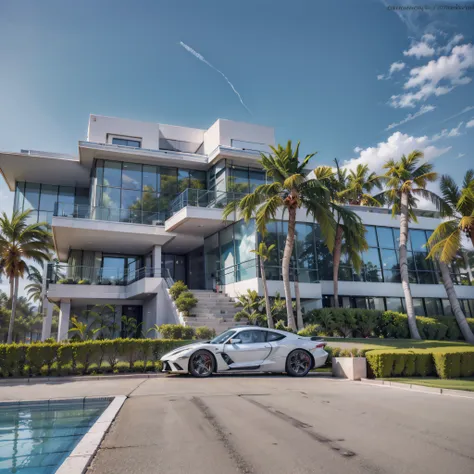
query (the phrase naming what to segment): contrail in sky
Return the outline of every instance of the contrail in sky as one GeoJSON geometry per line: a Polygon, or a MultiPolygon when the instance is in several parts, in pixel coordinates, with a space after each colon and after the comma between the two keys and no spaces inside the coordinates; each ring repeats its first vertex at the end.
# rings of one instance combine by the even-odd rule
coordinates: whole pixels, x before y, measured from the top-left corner
{"type": "Polygon", "coordinates": [[[202,55],[186,44],[180,40],[180,45],[190,53],[198,59],[206,64],[220,74],[221,74],[236,95],[241,103],[252,116],[252,113],[246,105],[243,100],[241,96],[234,86],[222,71],[221,71],[215,67],[205,59],[202,55]]]}

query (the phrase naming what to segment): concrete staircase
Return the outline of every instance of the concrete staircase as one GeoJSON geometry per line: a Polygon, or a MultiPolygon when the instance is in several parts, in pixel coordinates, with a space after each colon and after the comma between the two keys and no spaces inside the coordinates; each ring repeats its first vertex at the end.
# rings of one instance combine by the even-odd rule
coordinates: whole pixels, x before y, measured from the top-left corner
{"type": "Polygon", "coordinates": [[[189,317],[185,318],[187,326],[196,327],[204,326],[215,329],[217,335],[232,327],[245,325],[247,322],[234,322],[234,315],[242,308],[236,307],[233,299],[223,294],[207,290],[191,290],[194,295],[198,300],[196,307],[191,310],[189,317]]]}

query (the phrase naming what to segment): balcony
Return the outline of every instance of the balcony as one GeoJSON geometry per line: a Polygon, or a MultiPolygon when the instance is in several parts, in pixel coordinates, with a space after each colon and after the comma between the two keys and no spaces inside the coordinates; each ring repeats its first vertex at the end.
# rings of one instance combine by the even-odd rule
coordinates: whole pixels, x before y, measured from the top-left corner
{"type": "Polygon", "coordinates": [[[75,205],[58,203],[54,212],[54,217],[63,217],[84,219],[126,223],[152,225],[163,225],[169,213],[166,211],[150,212],[128,209],[123,209],[96,207],[88,205],[75,205]]]}
{"type": "Polygon", "coordinates": [[[179,195],[171,202],[169,211],[171,216],[187,206],[214,209],[222,209],[230,202],[237,201],[243,198],[247,194],[243,193],[226,192],[224,191],[194,189],[188,188],[179,195]]]}

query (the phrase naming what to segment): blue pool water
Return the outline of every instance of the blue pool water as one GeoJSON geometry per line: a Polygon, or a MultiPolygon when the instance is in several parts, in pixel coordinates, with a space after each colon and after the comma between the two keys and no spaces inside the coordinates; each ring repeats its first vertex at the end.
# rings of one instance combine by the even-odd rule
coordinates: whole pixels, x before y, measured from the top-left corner
{"type": "Polygon", "coordinates": [[[110,403],[108,399],[96,400],[81,399],[77,401],[36,403],[16,405],[0,405],[0,474],[14,473],[25,474],[50,474],[54,473],[110,403]]]}

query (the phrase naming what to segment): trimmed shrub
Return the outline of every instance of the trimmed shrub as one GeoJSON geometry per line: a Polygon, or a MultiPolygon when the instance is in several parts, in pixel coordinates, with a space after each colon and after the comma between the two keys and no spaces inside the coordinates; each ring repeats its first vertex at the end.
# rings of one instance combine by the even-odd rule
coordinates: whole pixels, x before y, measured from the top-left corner
{"type": "Polygon", "coordinates": [[[188,291],[188,288],[183,281],[179,280],[172,285],[169,290],[169,293],[172,299],[175,300],[179,297],[182,292],[188,291]]]}
{"type": "Polygon", "coordinates": [[[429,351],[421,349],[405,350],[407,349],[394,349],[392,350],[375,350],[366,352],[366,358],[375,377],[387,377],[406,376],[409,374],[412,376],[426,376],[432,374],[434,370],[432,356],[429,351]]]}
{"type": "Polygon", "coordinates": [[[474,347],[462,348],[464,347],[449,347],[447,348],[437,348],[431,350],[438,375],[441,378],[445,378],[468,377],[474,375],[474,347]]]}
{"type": "Polygon", "coordinates": [[[82,279],[78,281],[78,284],[81,285],[90,285],[91,283],[89,279],[82,279]]]}
{"type": "Polygon", "coordinates": [[[195,331],[193,327],[174,324],[166,324],[159,326],[159,331],[162,337],[166,339],[192,339],[195,335],[195,331]]]}
{"type": "Polygon", "coordinates": [[[445,337],[448,330],[448,327],[437,319],[433,318],[425,317],[417,317],[417,325],[420,331],[423,338],[430,340],[443,340],[445,337]]]}
{"type": "Polygon", "coordinates": [[[26,355],[29,345],[25,344],[2,344],[0,351],[0,370],[3,377],[7,377],[12,376],[16,377],[26,375],[26,355]]]}
{"type": "Polygon", "coordinates": [[[208,340],[212,339],[216,336],[216,332],[215,329],[203,326],[201,327],[197,327],[195,330],[195,335],[196,339],[203,340],[208,340]]]}
{"type": "Polygon", "coordinates": [[[318,336],[322,331],[320,326],[316,324],[306,326],[303,330],[298,331],[298,335],[305,337],[307,337],[318,336]]]}
{"type": "Polygon", "coordinates": [[[46,366],[46,375],[50,375],[52,366],[56,361],[59,344],[57,343],[45,343],[43,344],[33,344],[29,345],[26,351],[26,362],[29,367],[30,375],[40,375],[43,367],[46,366]]]}
{"type": "Polygon", "coordinates": [[[190,310],[196,306],[198,301],[191,292],[187,291],[183,291],[178,297],[175,301],[176,306],[180,312],[183,312],[186,316],[190,316],[189,315],[190,310]]]}

